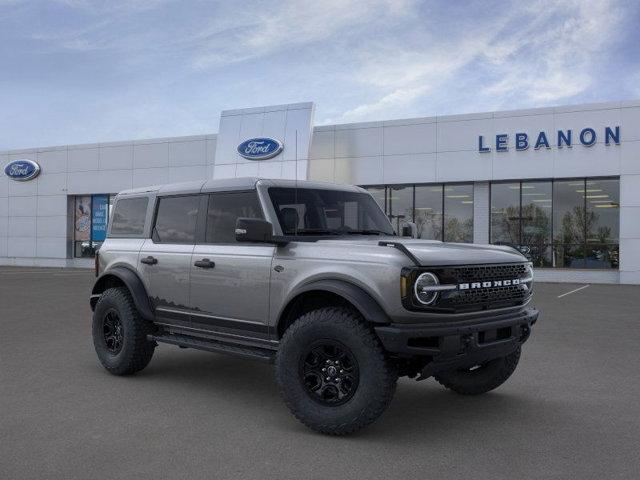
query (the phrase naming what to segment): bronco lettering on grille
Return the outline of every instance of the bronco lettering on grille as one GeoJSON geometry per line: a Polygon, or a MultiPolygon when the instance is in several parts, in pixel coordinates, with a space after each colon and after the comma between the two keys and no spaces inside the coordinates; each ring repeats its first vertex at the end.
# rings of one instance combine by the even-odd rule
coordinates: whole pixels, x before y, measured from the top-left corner
{"type": "Polygon", "coordinates": [[[499,280],[478,282],[466,283],[458,283],[458,290],[469,290],[487,288],[508,286],[519,285],[521,280],[516,278],[517,279],[505,280],[499,280]]]}

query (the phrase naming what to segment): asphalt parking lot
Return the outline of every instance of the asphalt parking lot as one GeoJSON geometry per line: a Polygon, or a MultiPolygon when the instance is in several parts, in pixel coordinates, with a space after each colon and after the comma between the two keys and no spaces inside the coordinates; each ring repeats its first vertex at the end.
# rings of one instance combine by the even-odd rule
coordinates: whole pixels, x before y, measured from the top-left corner
{"type": "Polygon", "coordinates": [[[146,370],[132,377],[112,377],[99,365],[91,343],[88,297],[93,279],[89,271],[0,267],[0,479],[116,479],[213,478],[217,479],[414,478],[530,478],[587,479],[638,478],[640,474],[640,383],[638,375],[640,364],[640,287],[594,285],[561,297],[582,285],[564,284],[538,284],[535,303],[543,312],[512,379],[497,390],[482,397],[470,398],[455,395],[429,380],[420,383],[402,378],[391,407],[379,421],[359,434],[345,438],[324,437],[308,430],[291,416],[277,394],[272,367],[231,357],[161,345],[146,370]]]}

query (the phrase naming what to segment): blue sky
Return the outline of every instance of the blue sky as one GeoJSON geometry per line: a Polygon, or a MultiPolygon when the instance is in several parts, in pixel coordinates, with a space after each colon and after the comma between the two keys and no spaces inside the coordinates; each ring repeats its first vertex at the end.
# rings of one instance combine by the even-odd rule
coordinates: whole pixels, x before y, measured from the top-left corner
{"type": "Polygon", "coordinates": [[[217,131],[220,110],[303,101],[316,101],[315,124],[353,122],[640,98],[640,1],[484,1],[480,2],[391,0],[239,1],[178,1],[168,0],[110,1],[66,0],[32,1],[0,0],[0,149],[209,133],[217,131]]]}

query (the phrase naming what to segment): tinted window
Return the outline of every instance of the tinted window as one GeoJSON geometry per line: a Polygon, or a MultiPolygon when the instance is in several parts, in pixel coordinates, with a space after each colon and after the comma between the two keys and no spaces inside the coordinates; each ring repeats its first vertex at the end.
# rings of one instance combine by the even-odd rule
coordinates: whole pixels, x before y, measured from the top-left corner
{"type": "Polygon", "coordinates": [[[386,213],[387,207],[386,209],[385,194],[385,187],[365,187],[366,189],[372,196],[376,201],[382,210],[386,213]]]}
{"type": "Polygon", "coordinates": [[[148,197],[139,197],[137,198],[129,198],[119,199],[115,205],[110,233],[111,236],[124,235],[140,235],[143,233],[148,202],[148,197]]]}
{"type": "Polygon", "coordinates": [[[336,235],[359,234],[378,234],[382,232],[389,235],[393,234],[391,226],[371,195],[365,193],[334,190],[296,188],[270,188],[269,193],[281,227],[284,235],[336,235]]]}
{"type": "Polygon", "coordinates": [[[207,217],[206,238],[206,243],[236,243],[235,232],[236,222],[237,218],[263,218],[262,213],[256,192],[239,192],[233,193],[212,194],[209,198],[207,217]]]}
{"type": "Polygon", "coordinates": [[[195,237],[198,209],[200,198],[197,194],[189,196],[169,197],[160,198],[158,208],[154,233],[154,241],[164,243],[195,243],[195,237]]]}

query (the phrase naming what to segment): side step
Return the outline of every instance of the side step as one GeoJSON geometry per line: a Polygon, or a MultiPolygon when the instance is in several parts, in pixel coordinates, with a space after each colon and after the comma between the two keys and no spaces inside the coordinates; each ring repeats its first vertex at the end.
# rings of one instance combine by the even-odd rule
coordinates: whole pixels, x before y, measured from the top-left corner
{"type": "Polygon", "coordinates": [[[185,348],[190,348],[208,351],[212,352],[225,353],[245,358],[271,363],[275,360],[275,351],[256,347],[243,346],[226,343],[215,340],[199,338],[180,334],[163,334],[161,335],[147,335],[148,340],[175,345],[185,348]]]}

